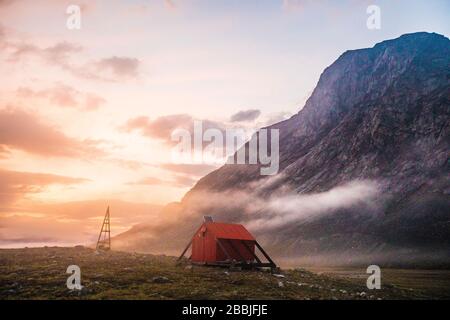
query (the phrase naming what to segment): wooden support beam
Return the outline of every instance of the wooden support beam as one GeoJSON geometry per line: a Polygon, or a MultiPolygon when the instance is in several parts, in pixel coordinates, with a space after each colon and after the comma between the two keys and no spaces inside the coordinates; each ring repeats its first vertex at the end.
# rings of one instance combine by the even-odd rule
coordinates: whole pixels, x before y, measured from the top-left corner
{"type": "Polygon", "coordinates": [[[221,249],[225,254],[229,260],[232,260],[229,254],[223,246],[220,240],[221,239],[216,239],[217,244],[218,244],[221,249]]]}
{"type": "Polygon", "coordinates": [[[181,260],[191,245],[193,240],[192,238],[186,247],[183,251],[182,253],[177,260],[177,262],[181,260]]]}
{"type": "Polygon", "coordinates": [[[239,256],[239,257],[241,261],[242,262],[246,263],[247,262],[244,257],[240,254],[239,250],[236,248],[232,242],[232,240],[228,239],[226,239],[230,246],[233,250],[234,251],[236,252],[237,256],[239,256]]]}
{"type": "Polygon", "coordinates": [[[255,258],[258,263],[261,263],[261,261],[257,255],[253,252],[245,241],[246,240],[242,240],[242,242],[244,246],[251,255],[255,258]]]}
{"type": "Polygon", "coordinates": [[[276,265],[270,257],[259,244],[255,239],[255,244],[258,248],[263,254],[268,261],[275,267],[276,267],[276,265]]]}

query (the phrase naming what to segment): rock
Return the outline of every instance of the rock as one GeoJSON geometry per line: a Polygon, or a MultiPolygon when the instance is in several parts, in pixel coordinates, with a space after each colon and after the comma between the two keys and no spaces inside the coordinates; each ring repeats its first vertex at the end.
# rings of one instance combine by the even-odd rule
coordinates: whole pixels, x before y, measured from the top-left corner
{"type": "Polygon", "coordinates": [[[187,265],[187,267],[186,265],[184,269],[187,270],[192,270],[193,268],[193,266],[191,265],[187,265]]]}
{"type": "Polygon", "coordinates": [[[77,290],[78,292],[78,296],[83,296],[88,294],[92,291],[85,287],[82,287],[81,290],[77,290]]]}
{"type": "Polygon", "coordinates": [[[360,294],[359,292],[359,296],[364,297],[366,296],[366,293],[365,292],[361,292],[360,294]]]}
{"type": "Polygon", "coordinates": [[[282,281],[278,281],[278,287],[281,287],[279,288],[284,287],[284,283],[282,281]]]}
{"type": "Polygon", "coordinates": [[[285,276],[281,274],[273,274],[274,277],[281,278],[285,278],[285,276]]]}
{"type": "Polygon", "coordinates": [[[165,283],[169,283],[172,281],[166,277],[162,276],[155,276],[157,277],[153,277],[152,280],[153,283],[160,283],[158,284],[165,283]]]}
{"type": "Polygon", "coordinates": [[[242,285],[244,284],[244,280],[242,279],[235,279],[230,282],[230,283],[234,285],[242,285]]]}

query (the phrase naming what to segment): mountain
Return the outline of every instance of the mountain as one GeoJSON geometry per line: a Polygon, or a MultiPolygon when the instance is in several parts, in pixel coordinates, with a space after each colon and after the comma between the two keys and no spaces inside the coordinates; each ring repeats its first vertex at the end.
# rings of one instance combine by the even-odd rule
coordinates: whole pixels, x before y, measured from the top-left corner
{"type": "Polygon", "coordinates": [[[272,125],[267,129],[278,129],[280,137],[280,169],[276,176],[260,176],[260,165],[225,165],[202,178],[185,196],[180,203],[172,203],[164,209],[160,220],[150,225],[140,225],[115,238],[117,245],[121,249],[174,253],[183,247],[201,220],[203,214],[213,215],[216,220],[244,223],[276,257],[305,263],[328,264],[351,264],[375,261],[387,264],[437,264],[450,262],[450,128],[450,40],[439,34],[421,32],[378,43],[372,48],[347,51],[323,72],[315,89],[303,108],[290,119],[272,125]]]}

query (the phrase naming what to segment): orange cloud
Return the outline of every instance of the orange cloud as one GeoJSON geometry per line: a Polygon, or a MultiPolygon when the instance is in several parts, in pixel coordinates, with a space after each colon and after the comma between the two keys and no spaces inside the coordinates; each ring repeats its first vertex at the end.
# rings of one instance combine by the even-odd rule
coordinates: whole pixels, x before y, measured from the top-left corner
{"type": "Polygon", "coordinates": [[[231,116],[230,121],[233,122],[243,122],[256,120],[261,114],[261,111],[257,109],[250,109],[248,110],[243,110],[236,113],[231,116]]]}
{"type": "Polygon", "coordinates": [[[164,0],[164,3],[166,7],[172,10],[176,9],[177,7],[174,2],[175,1],[169,0],[164,0]]]}
{"type": "Polygon", "coordinates": [[[137,181],[128,183],[130,185],[158,185],[165,184],[168,182],[158,178],[152,177],[148,177],[137,181]]]}
{"type": "Polygon", "coordinates": [[[16,0],[0,0],[0,6],[6,6],[12,4],[12,3],[18,1],[16,0]]]}
{"type": "MultiPolygon", "coordinates": [[[[144,116],[133,118],[127,121],[127,123],[118,129],[127,132],[138,131],[144,136],[151,138],[154,138],[162,140],[170,145],[174,144],[175,142],[171,140],[171,135],[174,130],[179,129],[187,130],[193,134],[194,126],[194,118],[187,114],[172,114],[174,115],[161,116],[152,121],[148,117],[144,116]]],[[[215,121],[207,120],[201,120],[203,128],[203,130],[210,128],[214,128],[223,131],[224,129],[224,124],[215,121]]]]}
{"type": "MultiPolygon", "coordinates": [[[[5,205],[10,204],[30,193],[38,193],[45,187],[49,185],[56,184],[66,185],[83,183],[89,181],[89,180],[81,178],[76,178],[51,174],[27,172],[10,171],[8,170],[0,169],[0,204],[5,205]]],[[[0,210],[5,210],[5,208],[0,208],[0,210]]]]}
{"type": "Polygon", "coordinates": [[[52,103],[58,106],[78,108],[88,110],[92,110],[97,109],[107,101],[105,99],[93,93],[86,92],[81,92],[72,87],[61,84],[54,85],[54,87],[42,90],[34,90],[28,87],[21,87],[17,89],[17,95],[22,98],[43,98],[47,99],[52,103]]]}
{"type": "Polygon", "coordinates": [[[94,146],[88,141],[86,142],[71,138],[67,136],[53,127],[47,125],[40,122],[36,116],[16,109],[0,109],[0,126],[1,130],[0,139],[0,145],[3,149],[7,148],[18,149],[31,153],[47,156],[60,156],[69,157],[90,155],[90,156],[103,154],[103,152],[94,146]]]}
{"type": "Polygon", "coordinates": [[[218,168],[219,167],[211,165],[205,164],[181,164],[169,163],[165,163],[158,166],[161,168],[170,171],[196,176],[201,176],[205,175],[218,168]]]}
{"type": "Polygon", "coordinates": [[[184,129],[188,130],[192,127],[193,123],[193,119],[190,115],[184,114],[176,114],[174,115],[162,116],[152,121],[147,117],[143,116],[134,118],[129,120],[121,129],[125,131],[130,132],[136,130],[141,132],[145,136],[159,139],[169,141],[171,140],[171,133],[176,129],[184,129]]]}
{"type": "Polygon", "coordinates": [[[9,60],[13,62],[19,61],[19,60],[28,56],[37,56],[49,63],[58,65],[68,67],[68,61],[71,55],[75,53],[78,53],[84,49],[81,46],[67,42],[59,42],[52,46],[41,48],[31,43],[25,42],[7,42],[8,48],[11,52],[9,60]]]}
{"type": "Polygon", "coordinates": [[[114,57],[106,58],[102,59],[96,63],[95,62],[96,68],[100,71],[107,71],[111,72],[115,76],[121,78],[134,78],[138,76],[138,70],[140,63],[139,59],[133,58],[112,56],[114,57]]]}
{"type": "Polygon", "coordinates": [[[147,185],[151,186],[156,185],[166,185],[176,187],[190,187],[194,185],[196,183],[197,179],[195,179],[187,175],[175,175],[172,180],[162,180],[158,178],[153,177],[149,177],[133,182],[127,183],[130,185],[147,185]]]}
{"type": "Polygon", "coordinates": [[[30,42],[13,40],[9,39],[8,35],[4,27],[0,26],[0,46],[8,55],[8,61],[12,63],[18,62],[26,58],[30,58],[37,57],[49,65],[56,66],[68,72],[73,76],[80,78],[92,80],[111,81],[116,81],[138,77],[141,62],[135,58],[114,56],[103,58],[97,61],[91,60],[81,64],[72,62],[75,54],[78,54],[85,49],[80,45],[64,41],[47,47],[41,47],[30,42]]]}
{"type": "Polygon", "coordinates": [[[176,175],[173,182],[173,185],[180,187],[192,187],[198,180],[187,175],[176,175]]]}

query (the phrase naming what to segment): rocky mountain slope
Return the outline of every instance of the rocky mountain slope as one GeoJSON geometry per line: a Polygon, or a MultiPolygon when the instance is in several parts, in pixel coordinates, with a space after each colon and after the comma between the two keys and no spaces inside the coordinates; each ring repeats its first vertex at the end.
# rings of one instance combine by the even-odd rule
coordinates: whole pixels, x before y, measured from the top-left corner
{"type": "Polygon", "coordinates": [[[268,129],[280,129],[280,170],[276,176],[261,176],[259,165],[226,165],[202,178],[186,195],[181,202],[167,206],[160,220],[151,225],[140,225],[114,239],[118,247],[124,249],[159,252],[175,252],[183,247],[200,221],[203,214],[213,215],[218,220],[244,223],[275,256],[313,263],[334,264],[359,263],[376,260],[380,263],[407,264],[449,263],[450,259],[450,67],[450,39],[434,33],[415,33],[379,43],[372,48],[347,51],[322,73],[316,88],[301,111],[288,120],[272,125],[268,129]]]}

